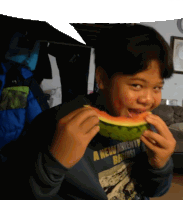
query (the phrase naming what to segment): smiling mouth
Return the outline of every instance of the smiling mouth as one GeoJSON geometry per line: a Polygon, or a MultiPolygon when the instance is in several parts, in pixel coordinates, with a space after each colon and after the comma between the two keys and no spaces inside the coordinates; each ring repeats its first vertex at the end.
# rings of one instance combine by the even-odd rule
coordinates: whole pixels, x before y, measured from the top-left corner
{"type": "Polygon", "coordinates": [[[142,113],[146,111],[141,111],[134,109],[129,109],[127,111],[128,113],[128,117],[133,118],[131,117],[137,116],[142,113]]]}

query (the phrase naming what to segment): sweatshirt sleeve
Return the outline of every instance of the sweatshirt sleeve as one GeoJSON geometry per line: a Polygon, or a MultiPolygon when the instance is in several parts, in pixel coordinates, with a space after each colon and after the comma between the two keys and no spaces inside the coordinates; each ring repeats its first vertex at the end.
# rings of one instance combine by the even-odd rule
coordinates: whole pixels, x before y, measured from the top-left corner
{"type": "Polygon", "coordinates": [[[65,173],[69,170],[63,166],[58,162],[54,158],[49,151],[46,152],[39,152],[37,161],[35,164],[35,169],[29,179],[30,187],[32,188],[32,192],[34,196],[37,200],[40,200],[45,199],[45,200],[53,198],[57,195],[59,190],[61,190],[61,185],[65,177],[65,173]]]}
{"type": "Polygon", "coordinates": [[[68,103],[58,106],[46,112],[39,116],[39,119],[36,119],[30,130],[32,132],[36,131],[39,136],[39,141],[36,142],[37,146],[37,150],[35,152],[34,156],[34,160],[31,161],[33,164],[31,168],[31,175],[29,179],[30,186],[32,190],[33,195],[37,200],[41,200],[53,199],[58,198],[57,196],[58,192],[62,193],[62,186],[63,180],[64,182],[65,175],[72,167],[68,169],[59,162],[55,158],[49,150],[51,145],[51,144],[55,131],[58,120],[65,116],[69,113],[83,106],[83,104],[88,103],[82,95],[76,98],[68,103]],[[41,125],[44,129],[38,131],[37,127],[41,125]],[[49,127],[44,125],[49,123],[49,127]],[[44,137],[45,134],[48,134],[48,136],[44,137]],[[50,119],[54,117],[54,121],[50,119]],[[44,144],[41,147],[40,144],[44,144]]]}
{"type": "MultiPolygon", "coordinates": [[[[137,156],[132,173],[133,173],[132,177],[134,177],[137,184],[137,188],[139,192],[140,193],[144,196],[149,197],[159,197],[167,193],[171,186],[173,175],[173,167],[174,167],[172,158],[172,156],[164,167],[160,169],[156,169],[151,166],[148,161],[148,157],[146,153],[145,146],[146,145],[142,142],[141,141],[142,152],[141,154],[137,156]]],[[[152,128],[155,132],[156,132],[156,128],[152,128]]]]}

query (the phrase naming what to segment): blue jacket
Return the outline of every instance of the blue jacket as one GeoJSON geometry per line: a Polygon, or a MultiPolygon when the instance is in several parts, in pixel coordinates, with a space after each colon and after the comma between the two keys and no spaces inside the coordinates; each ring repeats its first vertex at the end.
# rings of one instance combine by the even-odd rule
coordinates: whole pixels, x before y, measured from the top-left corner
{"type": "Polygon", "coordinates": [[[33,77],[33,73],[27,68],[23,65],[17,63],[13,61],[4,61],[0,67],[0,117],[0,144],[1,154],[0,154],[2,162],[6,161],[8,156],[8,150],[15,141],[21,136],[25,134],[28,126],[32,121],[35,117],[43,111],[49,108],[46,97],[40,87],[36,82],[33,77]]]}

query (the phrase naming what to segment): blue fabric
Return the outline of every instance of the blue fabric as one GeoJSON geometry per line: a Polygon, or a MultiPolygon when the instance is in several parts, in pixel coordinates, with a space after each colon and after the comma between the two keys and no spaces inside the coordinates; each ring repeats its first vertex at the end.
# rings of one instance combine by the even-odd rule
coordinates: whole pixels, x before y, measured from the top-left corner
{"type": "Polygon", "coordinates": [[[40,46],[40,42],[38,41],[35,42],[34,47],[31,51],[28,46],[25,48],[21,47],[21,44],[19,47],[19,41],[24,37],[25,37],[24,35],[18,32],[17,31],[11,39],[10,42],[9,49],[5,56],[6,59],[14,61],[21,64],[25,64],[26,66],[30,68],[31,71],[35,70],[38,59],[39,52],[40,46]]]}
{"type": "MultiPolygon", "coordinates": [[[[6,98],[2,98],[2,92],[4,88],[6,79],[6,75],[7,77],[8,75],[7,71],[13,67],[17,67],[9,63],[5,63],[5,64],[1,63],[1,66],[4,72],[4,73],[0,75],[0,81],[2,85],[0,89],[0,95],[1,99],[0,104],[0,120],[0,149],[12,141],[14,141],[18,139],[22,132],[26,123],[30,124],[34,118],[44,110],[41,107],[43,103],[41,101],[41,105],[38,101],[37,98],[43,98],[43,95],[38,88],[38,85],[33,84],[35,88],[32,92],[29,86],[31,85],[24,86],[29,87],[29,91],[28,96],[24,99],[27,107],[23,108],[7,109],[5,105],[9,103],[8,101],[12,101],[14,103],[12,98],[6,100],[6,98]],[[32,94],[36,92],[36,95],[32,94]]],[[[21,69],[17,69],[17,77],[18,75],[20,70],[22,77],[26,80],[30,78],[32,78],[33,75],[31,71],[25,68],[19,68],[21,69]]],[[[16,86],[16,87],[22,87],[23,82],[16,86]]],[[[48,107],[45,106],[47,110],[48,107]]],[[[22,104],[20,104],[21,108],[22,104]]]]}
{"type": "Polygon", "coordinates": [[[1,85],[0,92],[0,96],[1,98],[1,93],[5,83],[5,74],[7,71],[4,65],[3,66],[2,62],[0,68],[1,66],[4,72],[3,74],[0,74],[0,80],[2,84],[1,85]]]}

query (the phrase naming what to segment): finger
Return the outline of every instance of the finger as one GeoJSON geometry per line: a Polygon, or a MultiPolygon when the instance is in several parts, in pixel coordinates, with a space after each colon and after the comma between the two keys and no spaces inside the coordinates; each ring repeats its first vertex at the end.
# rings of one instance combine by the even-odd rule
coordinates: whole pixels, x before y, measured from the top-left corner
{"type": "Polygon", "coordinates": [[[168,144],[167,140],[160,135],[156,133],[152,132],[154,131],[147,130],[147,132],[146,130],[142,136],[144,136],[147,140],[153,144],[162,148],[168,148],[168,144]]]}
{"type": "Polygon", "coordinates": [[[87,133],[87,134],[84,135],[88,138],[89,135],[90,137],[90,142],[96,134],[100,131],[100,127],[98,124],[97,126],[93,126],[87,133]]]}
{"type": "Polygon", "coordinates": [[[151,124],[154,125],[160,135],[161,135],[168,140],[168,139],[172,139],[173,135],[172,134],[169,130],[166,124],[160,117],[156,115],[151,114],[146,117],[146,121],[151,124]]]}
{"type": "MultiPolygon", "coordinates": [[[[65,116],[61,119],[60,118],[60,122],[64,124],[74,119],[76,119],[82,115],[83,115],[83,112],[87,113],[87,114],[92,115],[92,113],[94,117],[95,113],[97,116],[97,113],[93,110],[91,108],[85,107],[81,107],[83,108],[80,108],[76,110],[72,111],[72,112],[65,116]],[[88,114],[88,111],[92,111],[93,112],[89,112],[88,114]]],[[[81,121],[83,119],[82,117],[81,121]]],[[[85,116],[84,117],[85,119],[85,116]]]]}
{"type": "Polygon", "coordinates": [[[99,118],[95,116],[90,116],[92,117],[89,117],[84,121],[81,123],[79,127],[80,127],[81,131],[85,131],[83,132],[88,133],[93,127],[98,126],[99,126],[99,118]]]}
{"type": "Polygon", "coordinates": [[[153,144],[154,144],[154,145],[158,143],[154,140],[150,138],[143,135],[141,137],[145,138],[147,140],[153,144]]]}
{"type": "Polygon", "coordinates": [[[149,141],[151,140],[142,135],[140,139],[142,140],[142,141],[150,150],[155,151],[159,150],[159,146],[157,146],[157,144],[151,141],[149,141]]]}
{"type": "Polygon", "coordinates": [[[158,143],[156,141],[150,138],[145,138],[148,139],[152,144],[156,145],[158,143]]]}
{"type": "Polygon", "coordinates": [[[82,110],[82,111],[78,113],[69,121],[71,127],[72,125],[74,126],[81,127],[82,124],[87,120],[92,117],[94,117],[96,122],[94,123],[93,119],[91,122],[90,120],[91,125],[89,126],[91,127],[98,123],[99,123],[99,121],[98,114],[93,109],[89,108],[85,109],[82,110]]]}

